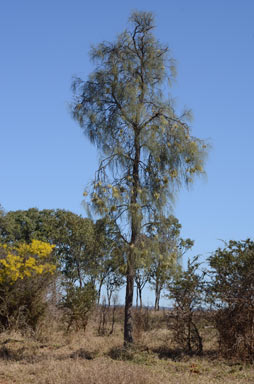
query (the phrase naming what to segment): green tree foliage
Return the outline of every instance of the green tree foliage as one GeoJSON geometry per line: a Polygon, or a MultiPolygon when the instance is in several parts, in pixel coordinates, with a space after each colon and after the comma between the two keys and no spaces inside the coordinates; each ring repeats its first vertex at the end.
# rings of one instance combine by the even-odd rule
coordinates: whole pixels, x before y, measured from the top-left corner
{"type": "Polygon", "coordinates": [[[122,255],[120,251],[122,243],[117,230],[111,221],[105,219],[97,220],[94,226],[94,239],[95,243],[94,252],[95,258],[94,256],[95,263],[94,270],[94,274],[96,278],[98,286],[98,302],[100,301],[101,293],[101,289],[104,284],[107,290],[112,293],[112,289],[118,289],[122,285],[122,281],[123,271],[121,267],[123,263],[123,259],[122,255]]]}
{"type": "Polygon", "coordinates": [[[155,310],[159,310],[159,304],[162,290],[165,288],[165,285],[178,265],[176,264],[181,260],[184,253],[193,246],[194,242],[189,239],[183,240],[180,236],[181,223],[172,215],[167,218],[162,221],[155,222],[148,226],[150,245],[150,250],[149,254],[150,258],[150,263],[148,271],[150,284],[152,285],[155,291],[155,310]]]}
{"type": "Polygon", "coordinates": [[[249,359],[253,361],[254,353],[254,337],[253,333],[254,319],[254,242],[249,239],[245,241],[229,241],[229,243],[225,243],[225,249],[219,248],[215,252],[208,260],[211,268],[211,281],[208,287],[208,298],[211,304],[217,309],[215,319],[216,325],[220,339],[220,349],[225,356],[232,356],[247,360],[249,359]]]}
{"type": "Polygon", "coordinates": [[[203,173],[203,163],[206,146],[203,141],[191,135],[190,127],[187,122],[188,113],[184,112],[180,117],[176,114],[171,99],[166,97],[166,88],[174,76],[174,62],[170,57],[168,47],[160,43],[153,34],[154,26],[153,14],[146,12],[134,12],[130,18],[130,29],[120,34],[115,42],[104,42],[92,48],[90,56],[95,64],[95,69],[86,81],[76,78],[72,84],[75,95],[73,106],[73,116],[78,122],[91,142],[95,144],[100,151],[102,159],[90,192],[91,206],[97,214],[108,215],[118,226],[120,235],[124,243],[122,250],[126,260],[126,293],[124,338],[126,343],[132,342],[132,317],[131,313],[136,260],[140,255],[138,244],[141,235],[146,232],[147,224],[154,220],[160,220],[167,217],[176,188],[186,182],[190,184],[195,174],[203,173]]]}
{"type": "Polygon", "coordinates": [[[0,238],[3,243],[8,244],[14,244],[20,241],[31,243],[33,239],[46,241],[57,246],[54,249],[54,255],[58,264],[58,268],[64,276],[67,281],[82,287],[89,281],[98,286],[98,301],[102,285],[105,284],[105,279],[113,273],[117,273],[119,254],[116,247],[121,245],[115,233],[114,227],[106,220],[97,220],[96,224],[90,218],[84,218],[67,210],[39,210],[35,208],[26,210],[10,211],[5,214],[0,221],[0,238]]]}
{"type": "Polygon", "coordinates": [[[3,243],[8,244],[14,244],[20,241],[31,243],[33,239],[45,241],[56,245],[55,252],[60,268],[69,279],[78,280],[81,286],[85,274],[87,275],[92,272],[94,260],[92,260],[92,255],[95,246],[94,227],[92,220],[81,217],[71,212],[63,210],[44,210],[40,211],[36,208],[32,208],[27,210],[9,211],[3,218],[0,224],[0,238],[3,243]]]}
{"type": "MultiPolygon", "coordinates": [[[[0,239],[8,249],[18,245],[20,241],[24,242],[24,247],[28,248],[35,244],[40,244],[40,239],[47,240],[50,244],[55,244],[53,260],[57,262],[58,272],[54,277],[60,279],[62,288],[62,302],[66,310],[69,328],[78,325],[84,328],[91,308],[93,304],[96,290],[96,282],[100,282],[100,271],[110,264],[109,258],[111,257],[110,248],[109,232],[105,223],[101,220],[94,224],[91,219],[81,217],[71,212],[63,210],[40,210],[33,208],[26,211],[19,211],[9,212],[3,215],[0,225],[0,239]],[[79,299],[83,301],[78,304],[79,299]]],[[[1,285],[2,299],[2,309],[4,314],[2,324],[8,314],[11,319],[27,319],[27,324],[35,324],[36,316],[44,311],[46,307],[45,298],[45,289],[50,281],[44,276],[38,276],[34,278],[25,278],[21,275],[21,279],[16,279],[15,284],[8,285],[5,283],[1,285]],[[31,305],[25,305],[25,300],[30,300],[31,305]],[[18,312],[14,303],[18,304],[18,312]],[[8,295],[9,299],[5,300],[8,295]]],[[[15,256],[5,259],[11,267],[7,269],[13,274],[22,274],[23,269],[29,272],[31,268],[40,268],[44,267],[33,262],[29,270],[15,256]],[[17,263],[21,264],[20,269],[14,268],[17,263]]],[[[56,281],[53,280],[50,295],[56,297],[56,281]]],[[[114,269],[111,263],[110,272],[114,269]]]]}
{"type": "Polygon", "coordinates": [[[82,288],[88,280],[93,279],[94,265],[95,261],[93,257],[94,255],[94,225],[92,220],[84,218],[68,211],[58,210],[55,214],[56,225],[59,230],[53,235],[56,241],[58,257],[60,261],[60,267],[61,271],[67,280],[72,282],[73,284],[77,283],[82,288]]]}
{"type": "Polygon", "coordinates": [[[49,241],[51,244],[55,242],[55,235],[59,229],[57,226],[56,217],[56,210],[44,210],[40,211],[36,208],[31,208],[27,210],[10,211],[5,214],[0,222],[0,237],[1,241],[7,244],[11,244],[19,241],[23,241],[28,243],[35,239],[43,241],[49,241]]]}

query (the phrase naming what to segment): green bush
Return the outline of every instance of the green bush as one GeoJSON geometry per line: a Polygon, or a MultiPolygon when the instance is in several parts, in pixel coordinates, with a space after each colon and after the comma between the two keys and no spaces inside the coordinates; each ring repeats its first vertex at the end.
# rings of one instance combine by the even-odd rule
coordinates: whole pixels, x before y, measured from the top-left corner
{"type": "Polygon", "coordinates": [[[76,330],[82,329],[85,330],[88,322],[89,315],[95,304],[97,296],[97,292],[93,284],[89,283],[86,284],[82,287],[78,287],[71,283],[65,284],[65,294],[62,300],[60,305],[64,310],[64,319],[67,324],[67,332],[72,328],[76,330]]]}
{"type": "Polygon", "coordinates": [[[209,259],[211,269],[211,280],[208,291],[208,301],[217,309],[215,317],[215,323],[219,336],[219,343],[222,354],[226,357],[235,357],[244,360],[253,360],[254,356],[254,257],[254,242],[248,239],[245,241],[230,241],[224,249],[219,248],[215,252],[209,259]]]}

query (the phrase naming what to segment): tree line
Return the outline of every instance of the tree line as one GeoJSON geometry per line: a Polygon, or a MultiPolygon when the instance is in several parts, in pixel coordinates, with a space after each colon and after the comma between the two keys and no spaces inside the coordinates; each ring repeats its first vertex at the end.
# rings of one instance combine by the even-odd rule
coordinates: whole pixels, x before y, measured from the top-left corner
{"type": "MultiPolygon", "coordinates": [[[[67,331],[81,329],[85,330],[89,317],[96,306],[101,307],[100,334],[104,333],[105,305],[103,300],[99,303],[103,285],[107,294],[107,307],[116,302],[113,296],[126,282],[126,260],[123,256],[121,239],[116,234],[114,227],[101,219],[95,222],[64,210],[40,210],[34,208],[24,211],[1,212],[0,219],[0,329],[29,329],[35,330],[47,311],[53,316],[52,308],[60,312],[67,331]]],[[[254,288],[253,284],[254,266],[254,242],[250,240],[242,241],[231,241],[224,244],[224,248],[218,248],[207,260],[208,267],[204,268],[197,257],[187,261],[187,268],[182,268],[175,255],[177,248],[179,257],[193,244],[189,239],[184,241],[179,237],[180,225],[176,219],[172,217],[170,232],[171,256],[167,247],[164,254],[165,258],[155,257],[153,247],[149,248],[149,238],[143,240],[148,242],[149,255],[137,267],[135,276],[137,297],[141,298],[138,305],[143,322],[145,315],[142,311],[142,289],[148,282],[155,293],[155,309],[158,309],[158,285],[172,307],[167,313],[168,325],[174,335],[174,339],[186,353],[203,353],[202,328],[207,324],[213,326],[217,331],[220,350],[226,357],[238,357],[245,360],[251,360],[254,355],[254,336],[253,332],[254,316],[254,288]]],[[[112,333],[115,319],[115,308],[113,312],[112,333]]],[[[164,248],[166,238],[162,237],[164,248]]]]}
{"type": "MultiPolygon", "coordinates": [[[[69,211],[61,210],[39,210],[35,208],[25,210],[11,211],[6,213],[2,212],[0,219],[0,243],[9,247],[18,244],[30,244],[36,240],[52,246],[51,253],[52,262],[64,279],[74,286],[78,286],[81,289],[89,283],[96,291],[96,301],[100,303],[102,287],[105,288],[109,306],[111,302],[112,294],[123,286],[126,273],[126,259],[122,249],[123,245],[122,240],[113,224],[104,219],[100,219],[95,222],[91,219],[82,217],[69,211]]],[[[182,257],[183,253],[191,247],[194,242],[189,239],[183,240],[180,236],[181,225],[175,217],[169,216],[167,230],[160,242],[160,257],[156,257],[158,250],[152,248],[150,243],[153,243],[153,237],[143,237],[141,246],[143,253],[139,258],[136,267],[135,283],[136,287],[136,305],[143,306],[142,293],[144,288],[148,283],[155,293],[155,309],[159,310],[161,294],[170,275],[176,267],[176,261],[182,257]],[[167,242],[165,237],[167,234],[167,242]]],[[[21,252],[17,249],[17,255],[21,252]]]]}

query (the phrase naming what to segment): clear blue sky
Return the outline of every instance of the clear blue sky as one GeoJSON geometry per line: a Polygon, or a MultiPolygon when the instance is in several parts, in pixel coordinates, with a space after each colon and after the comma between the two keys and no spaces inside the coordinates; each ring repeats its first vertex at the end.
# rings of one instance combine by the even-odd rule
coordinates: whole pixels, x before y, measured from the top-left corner
{"type": "Polygon", "coordinates": [[[73,75],[78,75],[85,79],[92,69],[88,54],[90,45],[106,40],[111,40],[126,27],[129,14],[133,9],[153,11],[156,16],[157,29],[156,34],[161,41],[167,43],[177,61],[178,77],[172,91],[179,109],[187,106],[192,109],[194,116],[192,131],[195,136],[209,140],[212,146],[206,168],[208,178],[196,181],[190,191],[181,191],[176,201],[175,212],[183,227],[182,235],[196,240],[192,254],[200,253],[205,257],[220,244],[219,240],[253,238],[254,209],[253,205],[254,189],[253,169],[254,165],[254,132],[253,128],[254,92],[254,2],[250,0],[171,0],[109,1],[59,0],[10,0],[0,2],[0,38],[1,60],[0,83],[0,202],[6,210],[27,209],[31,207],[46,208],[62,208],[84,214],[81,204],[83,188],[93,176],[97,163],[96,151],[85,138],[77,124],[73,121],[68,110],[72,97],[70,86],[73,75]]]}

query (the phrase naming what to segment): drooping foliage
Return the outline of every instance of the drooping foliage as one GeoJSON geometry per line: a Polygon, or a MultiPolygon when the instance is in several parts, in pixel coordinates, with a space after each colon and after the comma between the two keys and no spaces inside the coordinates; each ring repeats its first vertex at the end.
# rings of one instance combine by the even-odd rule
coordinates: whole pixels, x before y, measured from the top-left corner
{"type": "Polygon", "coordinates": [[[95,69],[86,81],[76,78],[72,84],[75,96],[73,104],[73,116],[79,123],[87,137],[96,145],[101,154],[101,162],[90,190],[85,191],[84,195],[89,195],[90,207],[98,214],[109,216],[118,226],[119,234],[125,244],[122,249],[126,262],[125,343],[132,342],[132,320],[131,312],[136,264],[136,260],[140,257],[140,237],[145,234],[149,223],[167,220],[176,189],[184,183],[191,183],[194,174],[202,174],[206,144],[192,135],[186,110],[180,117],[174,110],[172,100],[166,96],[167,87],[174,76],[174,62],[170,55],[168,47],[157,40],[153,33],[155,27],[153,16],[150,12],[133,12],[130,18],[130,29],[126,30],[113,42],[104,42],[91,49],[90,55],[95,65],[95,69]]]}

